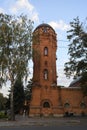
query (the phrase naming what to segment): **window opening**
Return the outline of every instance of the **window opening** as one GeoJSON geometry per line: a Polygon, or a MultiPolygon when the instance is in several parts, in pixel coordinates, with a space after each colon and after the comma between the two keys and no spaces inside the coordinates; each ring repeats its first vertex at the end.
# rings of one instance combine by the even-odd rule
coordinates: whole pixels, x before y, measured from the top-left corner
{"type": "Polygon", "coordinates": [[[64,106],[65,108],[69,108],[70,106],[70,104],[69,103],[65,103],[64,106]]]}
{"type": "Polygon", "coordinates": [[[50,106],[49,102],[44,102],[43,107],[46,108],[50,108],[50,106]]]}
{"type": "Polygon", "coordinates": [[[48,48],[46,46],[44,49],[44,55],[47,56],[48,54],[48,48]]]}
{"type": "Polygon", "coordinates": [[[47,80],[48,78],[48,70],[46,68],[44,71],[44,79],[47,80]]]}
{"type": "Polygon", "coordinates": [[[46,33],[47,32],[47,28],[45,27],[44,26],[43,32],[46,33]]]}

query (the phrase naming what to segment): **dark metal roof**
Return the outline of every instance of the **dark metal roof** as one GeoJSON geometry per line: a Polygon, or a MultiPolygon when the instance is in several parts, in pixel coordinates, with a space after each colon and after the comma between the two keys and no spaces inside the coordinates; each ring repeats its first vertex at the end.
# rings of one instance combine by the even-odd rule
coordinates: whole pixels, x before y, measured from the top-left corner
{"type": "Polygon", "coordinates": [[[39,28],[42,27],[50,27],[55,33],[55,30],[48,24],[45,23],[38,25],[35,29],[34,31],[39,28]]]}
{"type": "Polygon", "coordinates": [[[82,77],[81,76],[71,82],[69,86],[70,87],[71,87],[79,82],[80,82],[80,81],[82,77]]]}

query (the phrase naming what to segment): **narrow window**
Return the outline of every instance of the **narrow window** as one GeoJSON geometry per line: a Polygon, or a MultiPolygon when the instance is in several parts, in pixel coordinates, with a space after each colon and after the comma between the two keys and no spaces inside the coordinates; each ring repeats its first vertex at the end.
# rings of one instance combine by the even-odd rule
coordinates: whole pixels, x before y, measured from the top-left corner
{"type": "Polygon", "coordinates": [[[45,27],[44,26],[43,32],[46,33],[47,32],[47,28],[45,27]]]}
{"type": "Polygon", "coordinates": [[[48,78],[48,70],[46,68],[44,71],[44,79],[47,80],[48,78]]]}
{"type": "Polygon", "coordinates": [[[44,55],[47,56],[48,54],[48,48],[46,46],[44,49],[44,55]]]}

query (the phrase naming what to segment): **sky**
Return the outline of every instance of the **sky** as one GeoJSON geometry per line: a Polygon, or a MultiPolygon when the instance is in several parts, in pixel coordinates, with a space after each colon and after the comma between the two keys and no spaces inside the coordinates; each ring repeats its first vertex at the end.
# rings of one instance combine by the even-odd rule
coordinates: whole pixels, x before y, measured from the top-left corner
{"type": "MultiPolygon", "coordinates": [[[[68,52],[68,46],[69,42],[67,39],[67,32],[70,28],[70,24],[69,23],[75,18],[78,16],[79,16],[80,21],[82,21],[83,22],[87,16],[87,0],[0,0],[0,13],[4,13],[14,15],[26,14],[30,19],[34,21],[34,30],[39,24],[46,23],[50,25],[51,25],[56,32],[57,36],[57,53],[56,51],[57,59],[57,63],[56,61],[57,69],[58,81],[58,85],[60,85],[68,87],[70,83],[72,81],[72,77],[71,79],[67,79],[64,73],[64,66],[65,62],[67,62],[69,57],[68,52]]],[[[7,86],[0,89],[0,92],[4,93],[5,95],[8,90],[9,87],[7,86]]],[[[30,64],[31,71],[32,73],[32,64],[30,64]]]]}

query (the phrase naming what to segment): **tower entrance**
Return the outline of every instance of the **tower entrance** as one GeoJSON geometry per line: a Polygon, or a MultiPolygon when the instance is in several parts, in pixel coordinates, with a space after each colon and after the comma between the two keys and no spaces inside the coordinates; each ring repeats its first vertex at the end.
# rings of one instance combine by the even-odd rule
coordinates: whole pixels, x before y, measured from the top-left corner
{"type": "Polygon", "coordinates": [[[43,100],[41,103],[41,115],[44,116],[48,116],[52,115],[52,103],[48,100],[43,100]]]}

